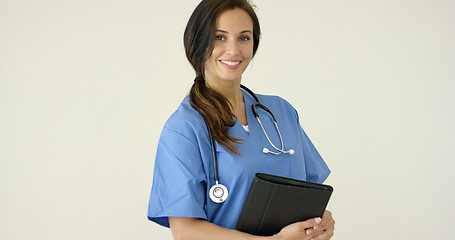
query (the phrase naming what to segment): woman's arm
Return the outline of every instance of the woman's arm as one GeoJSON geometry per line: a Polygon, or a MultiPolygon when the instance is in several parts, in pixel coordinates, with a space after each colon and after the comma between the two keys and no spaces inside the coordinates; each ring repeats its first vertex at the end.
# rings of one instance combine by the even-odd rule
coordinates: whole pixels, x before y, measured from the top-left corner
{"type": "MultiPolygon", "coordinates": [[[[319,236],[325,232],[323,227],[316,227],[324,223],[320,218],[312,219],[305,221],[292,224],[282,229],[279,234],[267,237],[256,236],[231,229],[224,228],[201,219],[178,217],[169,217],[169,221],[172,233],[175,240],[211,240],[215,239],[220,240],[295,240],[309,240],[319,236]],[[311,232],[307,231],[311,229],[311,232]]],[[[328,238],[318,238],[321,239],[330,239],[328,238]]]]}

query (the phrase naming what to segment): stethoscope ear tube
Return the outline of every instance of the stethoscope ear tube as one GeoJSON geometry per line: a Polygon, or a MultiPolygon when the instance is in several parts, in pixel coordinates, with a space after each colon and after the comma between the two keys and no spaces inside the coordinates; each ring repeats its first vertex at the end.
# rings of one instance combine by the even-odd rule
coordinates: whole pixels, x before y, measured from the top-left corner
{"type": "MultiPolygon", "coordinates": [[[[211,133],[211,131],[209,127],[207,127],[209,132],[210,141],[212,152],[212,157],[214,161],[214,168],[216,169],[218,169],[217,162],[216,150],[214,142],[214,139],[211,133]]],[[[216,170],[214,173],[214,179],[217,184],[218,184],[219,179],[218,175],[218,171],[216,170]]]]}
{"type": "Polygon", "coordinates": [[[259,102],[256,102],[252,104],[252,110],[253,114],[257,120],[258,118],[259,120],[259,115],[256,110],[256,106],[258,106],[264,110],[271,115],[272,118],[275,123],[276,123],[276,120],[272,112],[264,105],[259,102]]]}
{"type": "Polygon", "coordinates": [[[244,90],[248,92],[255,100],[255,102],[260,102],[256,95],[248,88],[245,86],[241,84],[240,87],[244,90]]]}

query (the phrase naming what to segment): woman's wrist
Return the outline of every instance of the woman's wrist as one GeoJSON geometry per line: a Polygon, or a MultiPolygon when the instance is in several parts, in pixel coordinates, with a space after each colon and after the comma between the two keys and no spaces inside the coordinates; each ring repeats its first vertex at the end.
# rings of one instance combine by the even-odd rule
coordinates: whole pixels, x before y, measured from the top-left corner
{"type": "Polygon", "coordinates": [[[261,236],[253,235],[242,232],[241,233],[245,235],[245,240],[279,240],[279,236],[278,238],[277,235],[269,236],[261,236]]]}
{"type": "Polygon", "coordinates": [[[252,236],[254,237],[250,239],[252,240],[279,240],[279,237],[276,235],[272,235],[274,236],[252,236]]]}

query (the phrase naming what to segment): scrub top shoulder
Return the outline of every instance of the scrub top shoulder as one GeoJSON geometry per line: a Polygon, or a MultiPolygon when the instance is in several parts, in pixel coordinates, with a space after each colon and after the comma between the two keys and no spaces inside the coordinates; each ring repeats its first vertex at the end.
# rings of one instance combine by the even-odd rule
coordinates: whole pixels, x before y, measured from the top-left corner
{"type": "MultiPolygon", "coordinates": [[[[262,153],[263,147],[272,148],[252,113],[251,108],[254,100],[248,93],[243,92],[246,110],[249,132],[245,131],[242,125],[237,121],[235,125],[228,128],[229,135],[243,140],[236,146],[241,155],[233,154],[215,141],[215,145],[218,161],[219,181],[229,189],[229,196],[224,203],[215,203],[210,200],[208,191],[214,183],[214,170],[212,152],[207,128],[202,117],[190,104],[188,96],[184,99],[178,108],[167,121],[162,131],[158,145],[155,162],[154,174],[147,215],[149,219],[165,227],[169,227],[168,217],[189,217],[203,219],[226,228],[235,228],[242,207],[254,175],[259,172],[321,183],[328,177],[330,170],[300,125],[297,112],[288,102],[278,96],[257,95],[261,103],[273,112],[283,138],[285,150],[294,149],[295,155],[284,154],[276,155],[262,153]]],[[[271,117],[264,111],[258,108],[259,117],[270,139],[278,147],[282,146],[271,117]]]]}

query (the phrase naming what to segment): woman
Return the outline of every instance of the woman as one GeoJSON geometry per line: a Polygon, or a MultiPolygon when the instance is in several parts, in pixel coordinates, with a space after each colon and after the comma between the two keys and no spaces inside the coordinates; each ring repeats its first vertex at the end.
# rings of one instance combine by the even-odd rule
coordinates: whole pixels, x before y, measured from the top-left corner
{"type": "MultiPolygon", "coordinates": [[[[274,150],[251,111],[251,106],[255,101],[252,96],[240,88],[242,75],[258,48],[260,36],[260,26],[256,15],[250,4],[245,0],[203,0],[194,11],[188,22],[184,36],[184,43],[188,59],[193,66],[197,77],[189,94],[166,123],[161,134],[156,157],[153,182],[149,205],[148,218],[156,223],[171,228],[174,239],[330,239],[334,230],[334,221],[327,210],[322,219],[318,218],[292,224],[282,229],[278,234],[268,237],[255,236],[234,230],[248,190],[255,173],[260,172],[321,183],[326,179],[330,171],[300,125],[296,111],[289,103],[279,97],[258,95],[259,100],[274,113],[287,150],[292,149],[293,154],[273,154],[264,152],[264,147],[274,150]],[[208,128],[213,135],[218,163],[219,180],[230,190],[227,198],[223,203],[211,201],[209,188],[215,184],[213,159],[208,128]]],[[[271,117],[262,110],[258,110],[264,129],[269,129],[268,136],[272,143],[279,143],[280,139],[277,132],[271,132],[275,127],[271,117]]]]}

